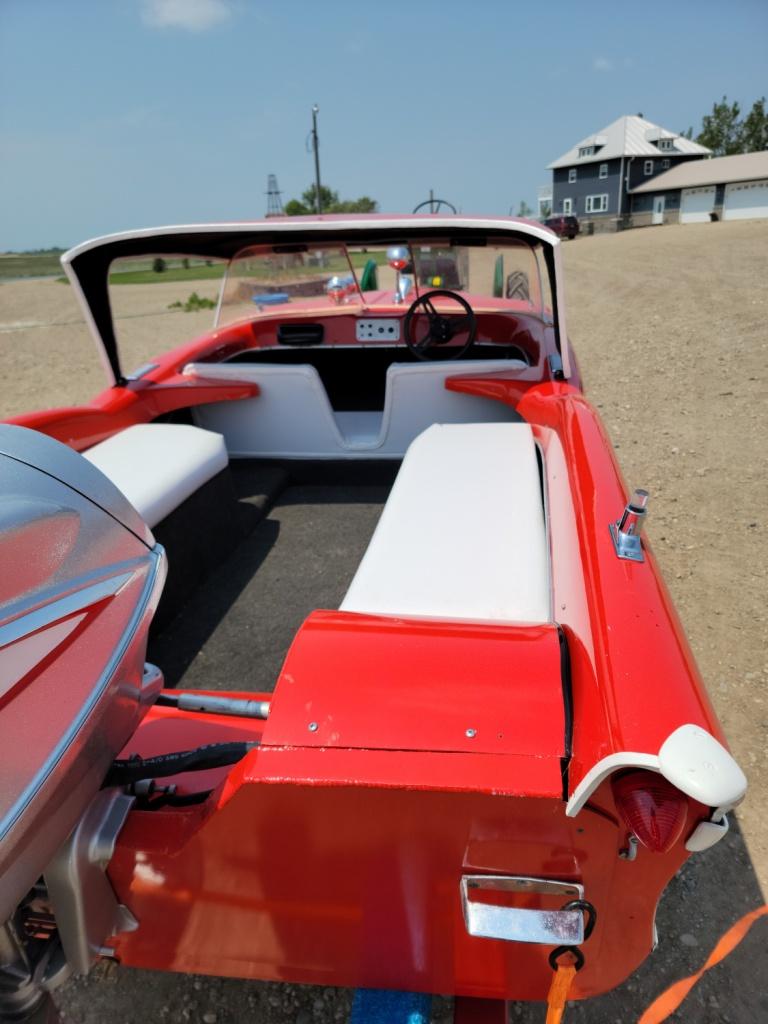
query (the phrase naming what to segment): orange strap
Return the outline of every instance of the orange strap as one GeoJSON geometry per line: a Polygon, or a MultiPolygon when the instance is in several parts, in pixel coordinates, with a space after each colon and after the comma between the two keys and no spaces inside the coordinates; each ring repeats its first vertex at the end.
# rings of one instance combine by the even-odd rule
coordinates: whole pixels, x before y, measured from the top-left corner
{"type": "MultiPolygon", "coordinates": [[[[661,1024],[677,1009],[704,974],[730,954],[743,939],[755,921],[768,914],[768,904],[760,907],[743,916],[720,938],[706,962],[698,972],[673,984],[654,1001],[642,1015],[638,1024],[661,1024]]],[[[560,1018],[554,1018],[556,1023],[560,1018]]]]}
{"type": "Polygon", "coordinates": [[[561,1024],[569,990],[576,973],[576,966],[558,965],[552,980],[547,999],[547,1011],[546,1024],[561,1024]]]}

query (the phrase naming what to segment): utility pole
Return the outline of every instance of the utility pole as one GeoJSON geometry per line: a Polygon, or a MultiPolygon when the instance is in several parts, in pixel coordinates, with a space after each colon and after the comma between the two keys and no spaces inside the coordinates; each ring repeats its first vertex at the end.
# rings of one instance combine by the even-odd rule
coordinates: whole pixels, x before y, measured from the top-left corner
{"type": "Polygon", "coordinates": [[[312,109],[313,128],[312,129],[312,137],[315,165],[316,193],[316,211],[318,215],[322,213],[320,172],[319,157],[319,142],[317,130],[317,115],[319,111],[319,107],[316,103],[312,109]]]}

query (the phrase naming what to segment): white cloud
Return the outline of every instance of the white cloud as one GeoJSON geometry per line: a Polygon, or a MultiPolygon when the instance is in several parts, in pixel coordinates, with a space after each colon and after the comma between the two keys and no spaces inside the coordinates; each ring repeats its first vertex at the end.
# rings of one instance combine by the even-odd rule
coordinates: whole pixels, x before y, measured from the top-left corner
{"type": "Polygon", "coordinates": [[[609,73],[619,70],[632,70],[635,66],[635,61],[633,57],[627,56],[620,58],[610,58],[603,56],[598,56],[593,59],[592,64],[592,70],[596,72],[609,73]]]}
{"type": "Polygon", "coordinates": [[[180,28],[193,32],[202,32],[226,21],[231,17],[230,0],[143,0],[142,21],[151,28],[180,28]]]}

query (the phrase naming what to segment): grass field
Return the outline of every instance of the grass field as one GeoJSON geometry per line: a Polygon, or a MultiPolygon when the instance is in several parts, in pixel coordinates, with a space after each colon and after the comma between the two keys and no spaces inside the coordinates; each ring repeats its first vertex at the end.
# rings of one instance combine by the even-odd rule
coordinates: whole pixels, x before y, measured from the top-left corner
{"type": "Polygon", "coordinates": [[[169,265],[163,272],[156,272],[149,267],[144,269],[126,270],[117,271],[109,275],[109,284],[144,284],[165,283],[181,281],[195,281],[213,279],[218,280],[223,276],[226,264],[222,263],[209,266],[204,264],[191,264],[188,268],[181,265],[170,265],[172,261],[167,261],[169,265]]]}
{"type": "MultiPolygon", "coordinates": [[[[220,280],[227,265],[224,261],[218,262],[164,257],[165,271],[158,272],[153,269],[153,259],[130,259],[130,270],[126,264],[110,273],[110,284],[148,284],[183,281],[220,280]]],[[[19,253],[0,253],[0,281],[45,276],[57,276],[63,284],[68,281],[61,273],[60,255],[65,250],[52,250],[47,252],[19,253]]],[[[360,270],[370,258],[382,266],[386,261],[385,251],[351,252],[350,257],[353,267],[360,270]]],[[[343,273],[348,271],[347,260],[333,255],[320,271],[332,273],[343,273]]],[[[265,264],[263,268],[251,264],[247,276],[268,278],[272,272],[265,264]]],[[[315,276],[318,272],[318,266],[294,267],[294,275],[315,276]]]]}
{"type": "Polygon", "coordinates": [[[61,266],[59,260],[61,253],[65,250],[51,250],[44,252],[20,253],[0,253],[0,280],[45,276],[53,276],[61,272],[61,266]]]}

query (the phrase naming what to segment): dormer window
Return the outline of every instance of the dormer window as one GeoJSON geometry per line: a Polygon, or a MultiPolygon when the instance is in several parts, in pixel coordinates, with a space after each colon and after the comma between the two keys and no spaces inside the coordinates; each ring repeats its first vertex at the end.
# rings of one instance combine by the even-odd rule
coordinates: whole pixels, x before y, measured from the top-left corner
{"type": "Polygon", "coordinates": [[[658,146],[659,150],[664,151],[669,151],[673,150],[674,146],[674,139],[668,138],[663,138],[658,141],[658,146]]]}
{"type": "Polygon", "coordinates": [[[578,151],[578,158],[588,157],[594,155],[595,149],[594,145],[580,147],[578,151]]]}
{"type": "Polygon", "coordinates": [[[568,183],[571,184],[576,182],[577,178],[577,168],[570,168],[568,174],[568,183]]]}

